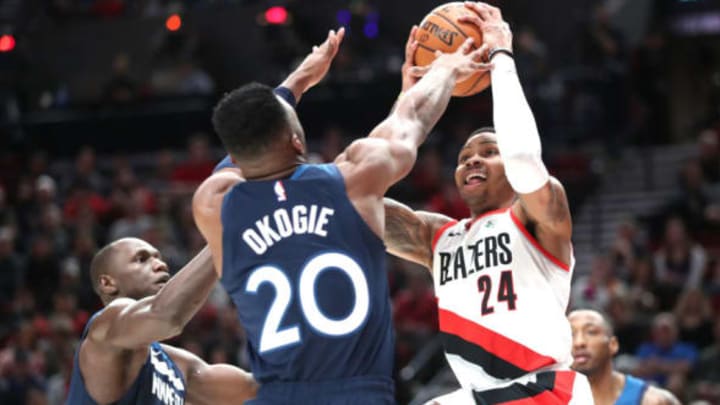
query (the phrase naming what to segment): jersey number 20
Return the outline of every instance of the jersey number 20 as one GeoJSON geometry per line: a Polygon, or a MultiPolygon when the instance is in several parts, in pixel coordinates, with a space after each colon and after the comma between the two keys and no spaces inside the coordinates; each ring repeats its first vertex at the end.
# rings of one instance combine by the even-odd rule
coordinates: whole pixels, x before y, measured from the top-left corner
{"type": "MultiPolygon", "coordinates": [[[[309,261],[300,272],[299,287],[299,297],[302,311],[305,318],[312,327],[321,333],[331,336],[341,336],[352,333],[362,325],[369,311],[369,294],[367,282],[364,274],[358,263],[349,256],[339,253],[326,253],[318,256],[309,261]],[[331,319],[324,315],[318,305],[315,295],[315,284],[320,273],[330,268],[338,269],[350,279],[354,291],[355,299],[352,309],[348,315],[342,319],[331,319]]],[[[248,280],[245,291],[252,293],[257,293],[260,286],[265,283],[270,283],[275,289],[275,298],[271,305],[263,326],[260,337],[259,351],[262,353],[301,341],[300,330],[297,325],[286,327],[281,330],[280,324],[293,296],[293,288],[291,282],[282,270],[274,266],[262,266],[253,271],[248,280]]]]}

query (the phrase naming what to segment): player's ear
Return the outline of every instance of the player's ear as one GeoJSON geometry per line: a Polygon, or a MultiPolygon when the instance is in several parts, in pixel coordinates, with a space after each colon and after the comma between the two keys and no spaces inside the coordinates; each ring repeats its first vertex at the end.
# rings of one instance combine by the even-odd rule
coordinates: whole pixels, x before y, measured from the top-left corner
{"type": "Polygon", "coordinates": [[[612,356],[616,355],[619,349],[619,343],[616,337],[615,336],[611,336],[609,342],[609,346],[610,352],[612,356]]]}
{"type": "Polygon", "coordinates": [[[114,278],[107,274],[102,274],[99,278],[99,289],[102,294],[108,296],[113,297],[118,294],[118,287],[114,278]]]}
{"type": "Polygon", "coordinates": [[[305,154],[306,150],[306,146],[302,139],[297,133],[293,132],[292,136],[291,137],[291,143],[293,147],[293,148],[298,154],[303,155],[305,154]]]}

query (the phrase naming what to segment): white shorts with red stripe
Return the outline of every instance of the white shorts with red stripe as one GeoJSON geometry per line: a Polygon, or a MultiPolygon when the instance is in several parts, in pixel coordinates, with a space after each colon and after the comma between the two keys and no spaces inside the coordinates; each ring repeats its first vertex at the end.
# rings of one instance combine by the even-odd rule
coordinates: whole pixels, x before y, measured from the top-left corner
{"type": "Polygon", "coordinates": [[[504,386],[485,391],[473,391],[469,389],[461,389],[434,399],[428,402],[427,405],[558,405],[593,405],[594,403],[590,386],[586,377],[579,373],[569,370],[563,371],[553,371],[536,373],[511,382],[504,386]]]}

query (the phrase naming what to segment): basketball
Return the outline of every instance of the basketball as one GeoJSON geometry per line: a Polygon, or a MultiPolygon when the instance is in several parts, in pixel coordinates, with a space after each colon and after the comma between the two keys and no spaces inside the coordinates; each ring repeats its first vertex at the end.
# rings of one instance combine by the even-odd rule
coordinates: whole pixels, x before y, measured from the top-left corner
{"type": "MultiPolygon", "coordinates": [[[[435,58],[435,51],[439,50],[445,53],[453,53],[469,36],[474,39],[473,50],[482,45],[482,34],[473,24],[457,22],[461,16],[473,16],[473,12],[467,9],[462,2],[450,2],[437,7],[424,17],[416,32],[415,39],[419,42],[414,57],[414,63],[418,66],[424,66],[430,64],[435,58]]],[[[458,97],[464,97],[474,95],[487,88],[490,84],[490,72],[479,72],[465,80],[457,83],[451,95],[458,97]]]]}

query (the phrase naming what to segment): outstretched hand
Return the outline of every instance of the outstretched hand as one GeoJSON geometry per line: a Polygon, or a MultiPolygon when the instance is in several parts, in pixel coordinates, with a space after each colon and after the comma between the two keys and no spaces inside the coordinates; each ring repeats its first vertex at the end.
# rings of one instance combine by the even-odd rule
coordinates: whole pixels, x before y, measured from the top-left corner
{"type": "Polygon", "coordinates": [[[303,72],[307,77],[307,86],[306,90],[320,82],[324,78],[328,71],[332,62],[336,56],[345,34],[345,28],[341,27],[338,31],[330,30],[327,38],[322,44],[313,46],[312,51],[303,61],[300,65],[297,70],[303,72]]]}
{"type": "Polygon", "coordinates": [[[411,74],[411,70],[414,66],[414,56],[418,46],[418,41],[414,38],[418,28],[418,25],[414,25],[411,30],[406,43],[405,50],[405,59],[401,68],[402,82],[401,92],[403,93],[410,89],[421,77],[411,74]]]}
{"type": "Polygon", "coordinates": [[[444,53],[440,51],[435,52],[436,58],[430,65],[422,67],[411,67],[408,74],[417,77],[422,77],[431,69],[439,67],[445,67],[453,69],[455,73],[457,82],[464,81],[473,75],[478,72],[488,71],[492,69],[492,64],[482,62],[484,55],[488,52],[488,48],[487,44],[483,44],[480,48],[473,49],[473,45],[474,39],[468,38],[454,53],[444,53]]]}
{"type": "Polygon", "coordinates": [[[331,64],[337,54],[345,34],[344,26],[337,31],[330,30],[326,40],[320,45],[313,46],[311,53],[308,54],[302,62],[288,77],[281,85],[291,90],[296,100],[299,101],[303,93],[304,93],[323,79],[329,70],[331,64]]]}

